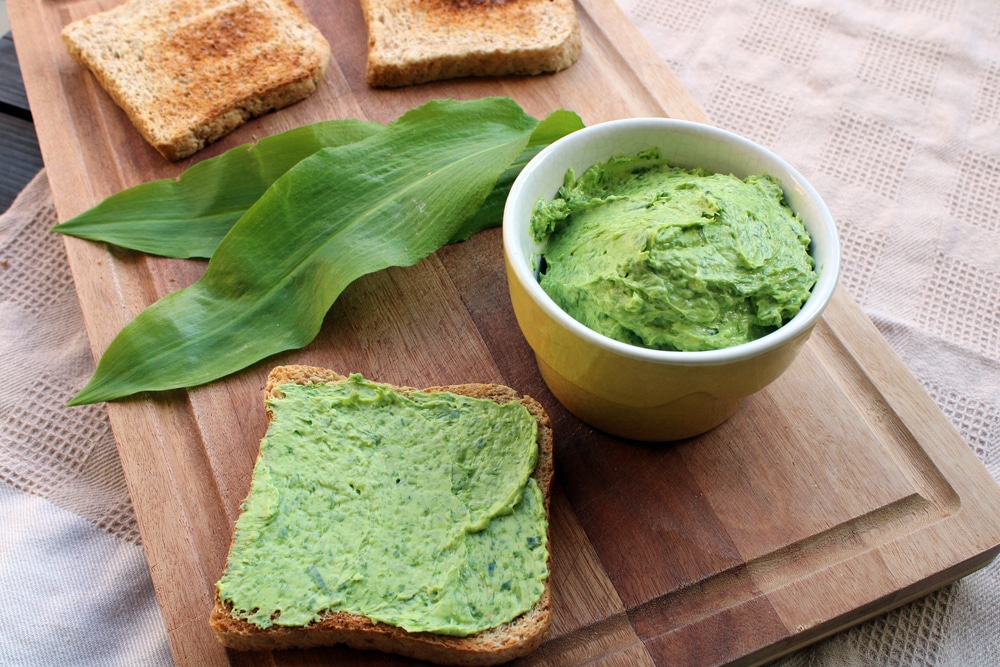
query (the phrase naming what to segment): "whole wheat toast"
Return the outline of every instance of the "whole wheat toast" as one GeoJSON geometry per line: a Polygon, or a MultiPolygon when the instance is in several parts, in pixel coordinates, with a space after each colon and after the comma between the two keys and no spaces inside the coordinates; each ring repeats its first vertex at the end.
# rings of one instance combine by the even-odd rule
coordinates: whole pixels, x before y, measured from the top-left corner
{"type": "Polygon", "coordinates": [[[291,0],[129,0],[118,7],[72,22],[62,30],[62,38],[71,57],[90,71],[141,134],[161,154],[172,161],[187,157],[239,127],[250,118],[290,105],[314,93],[331,57],[329,43],[291,0]]]}
{"type": "MultiPolygon", "coordinates": [[[[465,637],[422,632],[412,632],[384,623],[375,623],[365,617],[344,612],[328,613],[317,621],[302,627],[273,626],[263,629],[231,614],[231,606],[221,600],[217,592],[210,622],[221,643],[228,648],[257,651],[315,647],[342,644],[358,649],[387,652],[448,665],[494,665],[528,654],[540,645],[551,624],[551,583],[547,578],[541,597],[532,608],[508,623],[465,637]]],[[[404,396],[419,391],[428,392],[447,391],[472,397],[489,399],[501,404],[513,401],[520,401],[535,419],[538,426],[538,459],[532,475],[543,495],[545,511],[548,516],[553,467],[553,435],[550,421],[542,405],[528,396],[522,396],[509,387],[495,384],[465,384],[417,389],[410,387],[391,387],[404,396]]],[[[291,381],[300,384],[337,382],[347,379],[333,371],[316,367],[291,365],[278,367],[270,372],[264,392],[265,401],[280,395],[279,387],[291,381]]],[[[273,417],[269,411],[267,417],[269,425],[273,417]]]]}
{"type": "Polygon", "coordinates": [[[360,0],[368,31],[367,83],[374,87],[396,87],[443,79],[473,76],[531,75],[566,69],[580,57],[582,46],[579,25],[573,0],[360,0]]]}

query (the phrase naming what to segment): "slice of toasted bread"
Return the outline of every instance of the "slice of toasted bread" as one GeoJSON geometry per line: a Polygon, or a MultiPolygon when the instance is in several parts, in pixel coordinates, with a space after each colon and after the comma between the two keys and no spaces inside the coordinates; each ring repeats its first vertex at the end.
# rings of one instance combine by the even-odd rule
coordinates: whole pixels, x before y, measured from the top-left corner
{"type": "Polygon", "coordinates": [[[374,87],[395,87],[451,78],[473,76],[532,75],[566,69],[579,58],[582,46],[578,20],[573,0],[360,0],[368,30],[367,83],[374,87]]]}
{"type": "Polygon", "coordinates": [[[304,99],[315,91],[330,58],[329,43],[291,0],[131,0],[115,8],[71,23],[62,30],[62,38],[72,58],[88,69],[147,141],[170,161],[185,158],[235,129],[249,119],[304,99]]]}
{"type": "MultiPolygon", "coordinates": [[[[356,649],[377,650],[448,665],[494,665],[528,654],[540,645],[551,623],[550,577],[539,599],[531,609],[507,623],[469,636],[454,636],[424,632],[412,632],[384,623],[375,623],[365,617],[342,612],[330,613],[304,627],[281,627],[276,625],[263,629],[231,614],[231,606],[221,600],[217,592],[210,622],[223,646],[239,650],[273,650],[345,644],[356,649]]],[[[430,392],[447,391],[472,397],[489,399],[501,404],[520,401],[538,424],[538,458],[532,475],[542,492],[546,516],[549,510],[550,489],[553,476],[553,435],[550,421],[542,405],[528,396],[522,396],[509,387],[493,384],[465,384],[452,386],[431,387],[420,390],[409,387],[391,387],[399,393],[407,395],[417,391],[430,392]]],[[[265,401],[280,396],[279,387],[290,382],[305,384],[344,381],[345,377],[327,369],[295,365],[277,367],[270,372],[265,389],[265,401]]],[[[273,418],[268,410],[267,418],[269,425],[273,418]]]]}

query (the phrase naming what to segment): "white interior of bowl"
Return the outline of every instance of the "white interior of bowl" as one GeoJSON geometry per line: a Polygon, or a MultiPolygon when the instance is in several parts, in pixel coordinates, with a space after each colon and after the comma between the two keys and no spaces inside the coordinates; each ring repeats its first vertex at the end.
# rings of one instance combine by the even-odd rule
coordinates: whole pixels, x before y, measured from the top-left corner
{"type": "Polygon", "coordinates": [[[662,363],[695,365],[725,363],[758,355],[800,335],[818,320],[833,294],[839,275],[840,248],[835,224],[825,204],[812,186],[790,165],[772,152],[738,135],[706,125],[673,119],[641,118],[613,121],[584,128],[551,144],[526,165],[512,186],[505,208],[503,224],[503,240],[505,251],[517,277],[534,300],[550,315],[577,335],[595,344],[628,357],[662,363]],[[572,168],[578,176],[591,166],[615,155],[632,155],[655,146],[659,148],[663,157],[674,166],[689,168],[701,167],[716,172],[731,173],[741,178],[755,174],[769,174],[780,180],[788,204],[800,217],[812,237],[811,253],[816,261],[819,278],[810,297],[796,316],[777,330],[757,340],[720,350],[689,352],[652,350],[623,343],[597,333],[581,324],[556,305],[540,286],[537,279],[538,261],[543,248],[530,237],[530,212],[539,198],[552,199],[562,184],[567,170],[572,168]]]}

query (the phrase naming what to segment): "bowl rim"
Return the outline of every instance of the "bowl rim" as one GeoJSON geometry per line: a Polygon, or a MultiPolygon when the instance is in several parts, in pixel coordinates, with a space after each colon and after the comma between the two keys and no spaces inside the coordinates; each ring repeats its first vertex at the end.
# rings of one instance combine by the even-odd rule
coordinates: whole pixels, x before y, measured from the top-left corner
{"type": "MultiPolygon", "coordinates": [[[[528,162],[512,184],[504,208],[502,227],[502,238],[505,258],[515,277],[531,299],[552,319],[578,337],[602,349],[630,359],[658,364],[694,366],[723,364],[746,360],[771,351],[811,331],[831,300],[839,279],[841,256],[841,247],[835,222],[827,206],[818,192],[797,169],[772,151],[734,132],[699,122],[671,118],[639,117],[607,121],[582,128],[551,143],[528,162]],[[815,208],[818,215],[810,226],[820,225],[825,229],[826,255],[822,266],[815,256],[819,277],[809,297],[795,316],[778,329],[752,341],[716,350],[694,351],[655,350],[634,345],[613,339],[588,328],[560,308],[540,286],[533,268],[534,258],[523,256],[521,228],[530,230],[530,226],[519,226],[515,209],[537,172],[569,149],[582,143],[607,140],[608,135],[650,130],[666,133],[700,134],[714,141],[736,146],[740,152],[755,154],[783,170],[815,208]]],[[[789,192],[782,177],[782,189],[789,192]]]]}

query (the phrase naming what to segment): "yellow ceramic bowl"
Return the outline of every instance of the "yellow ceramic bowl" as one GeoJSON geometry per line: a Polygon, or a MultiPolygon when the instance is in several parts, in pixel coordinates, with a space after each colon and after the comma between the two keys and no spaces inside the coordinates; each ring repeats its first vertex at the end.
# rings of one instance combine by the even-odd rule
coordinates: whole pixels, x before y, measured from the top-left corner
{"type": "Polygon", "coordinates": [[[706,432],[730,417],[743,400],[768,385],[784,372],[799,352],[831,298],[838,280],[840,252],[836,227],[827,207],[812,186],[792,167],[770,151],[737,135],[707,125],[668,119],[644,118],[614,121],[585,128],[559,140],[540,152],[523,170],[511,188],[504,213],[503,240],[510,295],[519,326],[535,354],[541,374],[555,397],[580,419],[608,433],[627,438],[648,441],[676,440],[706,432]],[[632,155],[655,145],[672,165],[688,168],[698,167],[739,176],[767,173],[780,180],[789,206],[800,216],[813,239],[810,251],[817,263],[818,281],[800,312],[781,328],[759,339],[721,350],[690,352],[652,350],[619,342],[590,330],[560,309],[538,284],[538,262],[542,248],[530,236],[531,209],[540,198],[552,200],[570,167],[579,175],[594,164],[619,154],[632,155]]]}

